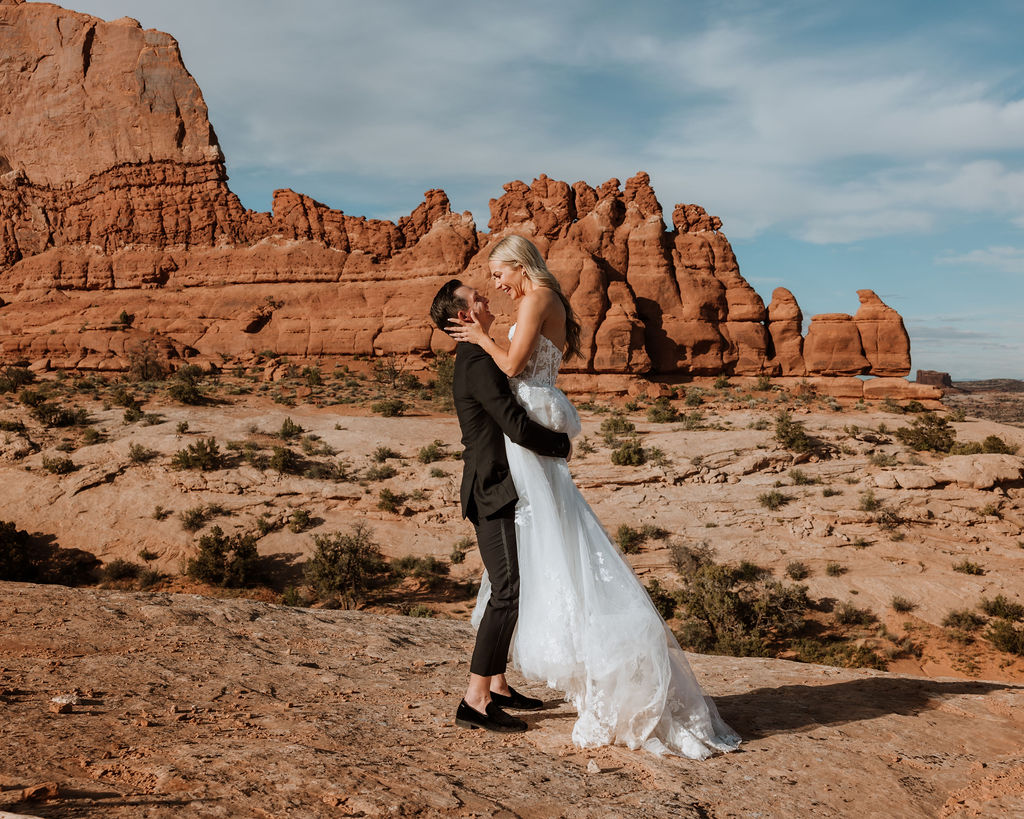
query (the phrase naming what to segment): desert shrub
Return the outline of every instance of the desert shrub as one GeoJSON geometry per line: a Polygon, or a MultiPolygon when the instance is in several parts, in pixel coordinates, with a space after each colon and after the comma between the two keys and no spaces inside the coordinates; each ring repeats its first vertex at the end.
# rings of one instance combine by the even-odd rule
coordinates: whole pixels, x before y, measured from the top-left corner
{"type": "Polygon", "coordinates": [[[948,420],[933,412],[924,412],[912,422],[911,426],[898,428],[894,434],[898,440],[907,446],[917,451],[949,452],[955,441],[955,433],[948,420]]]}
{"type": "Polygon", "coordinates": [[[299,469],[299,458],[295,452],[288,447],[280,446],[274,446],[268,462],[269,467],[281,474],[294,473],[299,469]]]}
{"type": "Polygon", "coordinates": [[[224,534],[219,526],[214,526],[208,533],[199,538],[199,554],[187,562],[186,574],[195,580],[223,587],[240,588],[254,585],[257,579],[258,567],[258,555],[255,535],[248,533],[235,533],[229,536],[224,534]]]}
{"type": "Polygon", "coordinates": [[[848,601],[839,604],[833,611],[833,618],[837,624],[846,626],[855,625],[867,625],[873,622],[877,619],[870,611],[858,608],[848,601]]]}
{"type": "Polygon", "coordinates": [[[375,448],[369,457],[376,463],[382,463],[389,459],[400,459],[402,456],[396,451],[387,446],[382,445],[375,448]]]}
{"type": "Polygon", "coordinates": [[[158,452],[136,443],[132,443],[129,448],[129,459],[134,463],[144,463],[151,460],[159,454],[158,452]]]}
{"type": "Polygon", "coordinates": [[[861,549],[865,548],[871,543],[867,539],[861,536],[858,536],[852,541],[852,545],[856,548],[861,549]]]}
{"type": "Polygon", "coordinates": [[[729,388],[730,384],[728,376],[724,374],[720,374],[716,379],[714,383],[715,389],[722,390],[729,388]]]}
{"type": "Polygon", "coordinates": [[[6,366],[0,373],[0,394],[4,393],[15,392],[23,386],[34,383],[35,379],[35,374],[30,370],[25,367],[15,366],[6,366]]]}
{"type": "Polygon", "coordinates": [[[0,431],[9,432],[24,432],[26,428],[23,422],[16,420],[4,419],[0,419],[0,431]]]}
{"type": "Polygon", "coordinates": [[[885,453],[874,453],[869,457],[869,461],[873,466],[886,467],[896,466],[899,464],[899,460],[893,455],[885,453]]]}
{"type": "Polygon", "coordinates": [[[43,469],[50,473],[59,475],[68,474],[76,470],[77,467],[70,457],[55,457],[43,456],[42,461],[42,465],[43,469]]]}
{"type": "Polygon", "coordinates": [[[152,340],[146,340],[139,344],[129,348],[126,351],[129,364],[128,371],[129,378],[135,381],[152,381],[164,379],[167,374],[167,368],[155,345],[152,340]]]}
{"type": "Polygon", "coordinates": [[[757,391],[765,392],[771,390],[771,382],[769,377],[765,375],[759,376],[754,388],[757,391]]]}
{"type": "Polygon", "coordinates": [[[141,568],[137,577],[137,588],[141,590],[148,589],[160,582],[165,577],[159,571],[147,568],[141,568]]]}
{"type": "Polygon", "coordinates": [[[404,612],[405,616],[420,618],[431,618],[435,615],[433,611],[428,605],[417,603],[409,606],[404,612]]]}
{"type": "Polygon", "coordinates": [[[156,505],[152,514],[153,519],[160,521],[164,520],[172,514],[172,511],[166,509],[161,505],[156,505]]]}
{"type": "Polygon", "coordinates": [[[950,450],[950,454],[956,455],[989,453],[1002,454],[1015,454],[1019,448],[1015,445],[1009,445],[998,436],[990,435],[981,442],[976,441],[955,443],[950,450]]]}
{"type": "Polygon", "coordinates": [[[306,382],[307,386],[323,386],[323,381],[321,373],[318,367],[305,367],[302,371],[302,375],[306,382]]]}
{"type": "Polygon", "coordinates": [[[136,406],[126,408],[123,414],[123,423],[127,425],[142,420],[144,416],[144,414],[141,408],[136,406]]]}
{"type": "Polygon", "coordinates": [[[706,542],[702,542],[693,547],[681,542],[674,541],[669,544],[671,564],[677,573],[682,576],[693,574],[702,567],[713,562],[711,550],[706,542]]]}
{"type": "Polygon", "coordinates": [[[108,581],[114,581],[137,578],[142,567],[135,563],[118,558],[103,566],[100,573],[103,580],[108,581]]]}
{"type": "Polygon", "coordinates": [[[449,559],[452,564],[460,564],[464,562],[466,554],[473,546],[473,540],[465,537],[454,543],[449,559]]]}
{"type": "Polygon", "coordinates": [[[142,548],[138,553],[139,558],[147,562],[147,563],[152,561],[156,559],[159,555],[155,552],[147,548],[142,548]]]}
{"type": "Polygon", "coordinates": [[[444,582],[450,571],[450,566],[442,559],[432,556],[422,556],[407,555],[393,560],[390,566],[392,574],[396,577],[412,577],[434,588],[444,582]]]}
{"type": "Polygon", "coordinates": [[[615,412],[608,417],[602,420],[600,427],[601,433],[606,436],[606,440],[610,436],[615,436],[633,433],[636,429],[635,425],[631,422],[620,412],[615,412]]]}
{"type": "Polygon", "coordinates": [[[879,510],[882,505],[881,499],[876,498],[872,490],[865,490],[860,495],[860,499],[858,507],[861,511],[872,512],[879,510]]]}
{"type": "Polygon", "coordinates": [[[396,493],[386,487],[380,490],[377,508],[383,511],[394,513],[398,512],[400,507],[407,499],[406,495],[400,493],[396,493]]]}
{"type": "Polygon", "coordinates": [[[771,647],[778,642],[799,632],[805,626],[805,614],[810,605],[805,586],[787,586],[781,583],[763,579],[747,580],[739,569],[706,561],[691,573],[683,575],[684,587],[677,597],[682,623],[678,636],[682,644],[699,651],[744,656],[769,656],[771,647]]]}
{"type": "Polygon", "coordinates": [[[756,430],[766,430],[771,426],[771,422],[765,418],[759,418],[749,423],[748,428],[756,430]]]}
{"type": "Polygon", "coordinates": [[[644,464],[647,459],[647,453],[641,445],[639,441],[635,439],[631,439],[624,442],[611,452],[611,463],[618,465],[623,465],[638,466],[644,464]]]}
{"type": "Polygon", "coordinates": [[[1003,595],[1001,594],[992,599],[982,598],[979,604],[979,608],[987,615],[1001,618],[1012,621],[1017,621],[1024,620],[1024,605],[1010,601],[1003,595]]]}
{"type": "Polygon", "coordinates": [[[423,464],[429,464],[444,459],[446,455],[443,442],[435,439],[432,443],[425,446],[420,449],[417,456],[418,461],[423,464]]]}
{"type": "Polygon", "coordinates": [[[397,469],[391,465],[386,464],[376,464],[368,469],[365,474],[366,479],[372,481],[386,480],[397,475],[397,469]]]}
{"type": "Polygon", "coordinates": [[[825,487],[822,491],[822,496],[826,498],[836,496],[841,494],[841,490],[830,487],[825,487]]]}
{"type": "Polygon", "coordinates": [[[88,424],[90,419],[87,411],[83,408],[69,408],[52,402],[44,401],[32,406],[29,414],[38,422],[49,428],[60,428],[74,426],[83,426],[88,424]]]}
{"type": "Polygon", "coordinates": [[[685,413],[680,416],[681,425],[684,430],[692,431],[705,429],[703,412],[696,410],[690,413],[685,413]]]}
{"type": "Polygon", "coordinates": [[[679,414],[668,398],[663,396],[656,399],[652,405],[647,410],[646,415],[648,422],[659,423],[667,423],[676,421],[679,417],[679,414]]]}
{"type": "Polygon", "coordinates": [[[699,388],[694,387],[687,390],[684,400],[685,405],[689,407],[695,407],[700,406],[703,402],[703,391],[699,388]]]}
{"type": "Polygon", "coordinates": [[[304,606],[306,602],[297,588],[293,585],[289,585],[284,590],[281,596],[281,604],[290,607],[300,607],[304,606]]]}
{"type": "Polygon", "coordinates": [[[826,564],[826,575],[833,577],[837,577],[846,573],[847,569],[837,562],[830,562],[826,564]]]}
{"type": "Polygon", "coordinates": [[[661,586],[657,578],[652,578],[647,585],[646,589],[653,605],[663,620],[670,620],[674,615],[677,606],[676,597],[661,586]]]}
{"type": "Polygon", "coordinates": [[[218,445],[215,439],[211,437],[206,439],[200,439],[175,453],[171,461],[172,467],[178,469],[197,469],[203,471],[212,471],[222,468],[222,456],[218,445]]]}
{"type": "Polygon", "coordinates": [[[982,566],[967,559],[965,559],[952,567],[954,571],[970,575],[985,575],[985,570],[982,566]]]}
{"type": "Polygon", "coordinates": [[[760,494],[757,499],[761,506],[773,511],[777,510],[792,500],[792,498],[776,490],[773,490],[768,492],[760,494]]]}
{"type": "Polygon", "coordinates": [[[798,581],[804,579],[810,575],[810,569],[807,564],[800,561],[792,561],[786,567],[786,574],[792,579],[798,581]]]}
{"type": "Polygon", "coordinates": [[[289,517],[288,529],[294,533],[299,533],[306,530],[311,525],[312,519],[310,514],[307,510],[301,509],[295,509],[289,517]]]}
{"type": "Polygon", "coordinates": [[[302,434],[304,431],[303,427],[295,423],[290,417],[286,417],[281,426],[277,434],[282,440],[289,440],[302,434]]]}
{"type": "Polygon", "coordinates": [[[807,452],[813,450],[813,439],[807,434],[802,422],[794,421],[788,412],[782,411],[776,416],[775,431],[775,439],[786,448],[797,453],[807,452]]]}
{"type": "Polygon", "coordinates": [[[1024,630],[1017,629],[1009,620],[999,619],[992,622],[984,635],[998,650],[1024,656],[1024,630]]]}
{"type": "Polygon", "coordinates": [[[899,613],[908,613],[916,608],[916,604],[904,597],[897,595],[892,597],[890,603],[890,607],[895,611],[899,613]]]}
{"type": "Polygon", "coordinates": [[[199,405],[205,401],[205,397],[199,388],[197,377],[185,376],[181,373],[190,368],[184,368],[175,373],[174,378],[167,388],[167,393],[170,398],[181,403],[189,405],[199,405]]]}
{"type": "Polygon", "coordinates": [[[978,614],[968,609],[961,610],[953,610],[947,613],[942,622],[944,627],[960,630],[966,632],[972,632],[978,630],[985,622],[985,618],[978,614]]]}
{"type": "Polygon", "coordinates": [[[186,421],[180,421],[176,426],[176,434],[181,435],[188,433],[189,429],[189,423],[186,421]]]}
{"type": "Polygon", "coordinates": [[[884,530],[892,532],[899,528],[904,522],[902,516],[895,510],[889,507],[882,507],[877,513],[874,518],[875,523],[879,525],[884,530]]]}
{"type": "Polygon", "coordinates": [[[447,353],[438,353],[431,364],[433,375],[431,386],[435,403],[445,408],[450,407],[452,403],[452,389],[454,374],[454,357],[447,353]]]}
{"type": "Polygon", "coordinates": [[[627,524],[621,524],[616,531],[615,540],[620,550],[626,554],[630,554],[637,553],[644,539],[639,530],[635,529],[627,524]]]}
{"type": "Polygon", "coordinates": [[[403,415],[408,406],[405,402],[400,399],[383,399],[372,404],[371,410],[385,417],[397,417],[403,415]]]}
{"type": "Polygon", "coordinates": [[[795,468],[789,470],[788,474],[794,485],[811,485],[819,483],[819,479],[810,476],[799,469],[795,468]]]}
{"type": "Polygon", "coordinates": [[[14,523],[6,521],[0,521],[0,580],[9,581],[29,581],[35,578],[35,569],[32,558],[31,549],[31,538],[26,531],[17,529],[14,523]]]}
{"type": "Polygon", "coordinates": [[[261,514],[255,521],[256,528],[260,538],[270,533],[279,530],[282,525],[280,521],[271,519],[265,514],[261,514]]]}
{"type": "Polygon", "coordinates": [[[48,389],[44,387],[38,390],[25,388],[20,391],[18,395],[18,400],[20,404],[32,408],[38,407],[46,402],[49,396],[48,389]]]}
{"type": "Polygon", "coordinates": [[[794,643],[792,648],[795,653],[797,661],[851,668],[865,667],[883,670],[887,667],[886,660],[867,646],[850,640],[842,639],[825,640],[805,638],[794,643]]]}
{"type": "MultiPolygon", "coordinates": [[[[208,506],[200,505],[181,511],[180,516],[182,526],[186,531],[195,532],[202,528],[211,516],[208,506]]],[[[162,508],[158,506],[158,511],[162,508]]]]}

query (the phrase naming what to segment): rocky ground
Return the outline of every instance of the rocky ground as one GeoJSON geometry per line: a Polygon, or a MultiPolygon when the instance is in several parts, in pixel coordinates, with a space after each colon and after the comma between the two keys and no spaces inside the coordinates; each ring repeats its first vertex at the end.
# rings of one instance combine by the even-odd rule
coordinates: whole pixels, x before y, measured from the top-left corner
{"type": "Polygon", "coordinates": [[[502,736],[456,729],[451,720],[467,671],[471,629],[465,622],[293,608],[247,600],[0,583],[0,702],[0,810],[38,817],[321,816],[681,817],[822,816],[950,817],[1020,815],[1024,808],[1024,711],[1019,684],[926,678],[750,658],[691,656],[695,671],[729,723],[745,738],[740,751],[701,762],[655,756],[622,748],[576,749],[571,744],[572,711],[549,692],[548,709],[526,716],[531,729],[524,735],[502,736]]]}
{"type": "Polygon", "coordinates": [[[943,400],[950,408],[963,410],[967,415],[1024,427],[1024,381],[1012,379],[993,379],[984,381],[954,382],[955,391],[951,391],[943,400]]]}
{"type": "MultiPolygon", "coordinates": [[[[47,377],[25,388],[86,416],[77,427],[45,427],[22,393],[0,396],[0,520],[12,521],[57,555],[81,548],[103,561],[99,589],[3,584],[0,683],[7,722],[0,730],[0,808],[37,816],[196,815],[602,815],[989,815],[1024,810],[1019,715],[1024,659],[989,641],[983,600],[1024,603],[1024,457],[1004,454],[949,455],[911,451],[892,432],[919,417],[893,408],[764,387],[752,379],[700,384],[701,400],[671,399],[672,421],[650,420],[651,399],[580,400],[585,438],[570,467],[612,535],[622,526],[652,533],[628,555],[642,581],[675,592],[686,584],[672,555],[706,544],[719,564],[755,563],[780,581],[809,588],[808,638],[842,640],[843,652],[808,653],[807,644],[774,644],[776,660],[694,655],[694,666],[746,742],[743,752],[702,763],[657,759],[616,748],[584,753],[570,746],[571,712],[555,698],[525,737],[501,738],[459,732],[449,723],[466,671],[473,589],[481,567],[457,505],[459,433],[455,419],[413,383],[373,385],[369,371],[326,374],[318,386],[296,373],[267,384],[243,375],[199,380],[204,402],[194,407],[169,398],[166,384],[128,384],[47,377]],[[367,597],[360,612],[328,611],[302,578],[317,535],[348,531],[365,523],[387,558],[436,557],[448,572],[408,577],[367,597]],[[181,571],[215,524],[227,532],[256,532],[264,583],[246,590],[221,589],[187,578],[181,571]],[[776,418],[785,409],[817,442],[816,453],[795,453],[776,440],[776,418]],[[176,454],[212,437],[225,459],[213,470],[174,468],[176,454]],[[611,453],[634,434],[648,460],[640,465],[613,465],[611,453]],[[797,657],[885,667],[894,674],[784,662],[797,657]],[[371,411],[373,400],[400,394],[410,403],[400,418],[371,411]],[[24,788],[57,782],[56,798],[21,803],[24,788]],[[613,406],[636,431],[605,436],[613,406]],[[110,572],[118,560],[136,563],[137,577],[110,572]],[[275,447],[291,450],[294,463],[279,472],[275,447]],[[840,619],[843,610],[865,613],[863,621],[840,619]]],[[[960,443],[995,437],[1024,450],[1024,429],[969,416],[952,424],[960,443]]]]}

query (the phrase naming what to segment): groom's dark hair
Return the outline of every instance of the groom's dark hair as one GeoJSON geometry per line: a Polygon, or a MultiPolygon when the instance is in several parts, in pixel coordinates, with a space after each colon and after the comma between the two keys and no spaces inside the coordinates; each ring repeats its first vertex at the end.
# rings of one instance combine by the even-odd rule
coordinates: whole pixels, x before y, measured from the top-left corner
{"type": "Polygon", "coordinates": [[[451,320],[457,317],[458,311],[468,309],[466,301],[456,295],[455,291],[464,285],[459,279],[452,279],[441,287],[434,298],[430,310],[430,317],[437,327],[444,332],[448,332],[448,326],[451,320]]]}

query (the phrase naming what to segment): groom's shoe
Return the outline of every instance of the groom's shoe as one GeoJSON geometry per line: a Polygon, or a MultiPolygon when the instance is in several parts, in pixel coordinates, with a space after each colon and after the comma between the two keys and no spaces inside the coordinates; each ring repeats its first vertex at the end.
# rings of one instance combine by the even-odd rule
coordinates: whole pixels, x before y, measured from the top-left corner
{"type": "Polygon", "coordinates": [[[519,693],[509,685],[510,696],[491,691],[491,700],[502,708],[507,708],[521,710],[533,711],[542,709],[544,704],[541,699],[529,697],[519,693]]]}
{"type": "Polygon", "coordinates": [[[480,712],[468,705],[465,700],[462,700],[457,710],[455,721],[456,725],[467,728],[481,728],[492,731],[510,733],[527,731],[527,725],[525,721],[506,714],[493,700],[486,706],[486,714],[480,712]]]}

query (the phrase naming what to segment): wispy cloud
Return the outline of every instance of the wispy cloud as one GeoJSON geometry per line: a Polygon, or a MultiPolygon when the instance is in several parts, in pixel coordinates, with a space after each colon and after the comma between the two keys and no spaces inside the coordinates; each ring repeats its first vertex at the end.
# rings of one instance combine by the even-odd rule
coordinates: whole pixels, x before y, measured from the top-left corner
{"type": "Polygon", "coordinates": [[[1011,246],[992,246],[982,249],[975,249],[968,252],[959,254],[948,252],[937,257],[935,262],[945,265],[955,265],[969,269],[990,268],[1003,272],[1013,274],[1024,274],[1024,248],[1011,246]]]}

